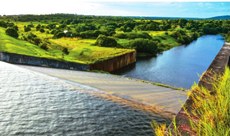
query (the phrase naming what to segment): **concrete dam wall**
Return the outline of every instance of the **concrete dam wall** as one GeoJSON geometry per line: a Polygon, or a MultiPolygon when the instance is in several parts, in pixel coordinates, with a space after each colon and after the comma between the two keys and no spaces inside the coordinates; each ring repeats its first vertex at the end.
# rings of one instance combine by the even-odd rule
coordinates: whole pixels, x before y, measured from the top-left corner
{"type": "Polygon", "coordinates": [[[132,52],[103,61],[99,62],[95,64],[85,64],[70,62],[63,61],[51,59],[35,57],[31,56],[23,55],[12,53],[0,52],[0,61],[3,61],[15,64],[31,65],[35,66],[39,66],[55,68],[68,69],[85,71],[90,70],[101,70],[109,72],[112,72],[120,69],[136,62],[136,52],[132,52]]]}
{"type": "MultiPolygon", "coordinates": [[[[215,91],[212,83],[214,80],[213,76],[216,74],[223,74],[224,70],[225,70],[226,66],[230,67],[230,43],[225,43],[211,64],[208,69],[202,76],[198,84],[200,86],[206,88],[210,91],[210,93],[214,95],[213,91],[214,92],[215,91]]],[[[194,135],[191,130],[192,130],[191,126],[190,125],[190,121],[188,121],[192,118],[189,116],[193,116],[193,112],[197,109],[193,109],[192,106],[194,102],[193,101],[191,97],[189,97],[185,103],[183,107],[179,112],[176,117],[177,127],[179,128],[179,132],[183,135],[194,135]],[[182,126],[187,126],[186,129],[184,129],[185,127],[182,126]]],[[[174,127],[172,124],[169,126],[169,130],[174,131],[174,127]]],[[[191,89],[191,93],[195,93],[195,91],[191,89]]]]}
{"type": "Polygon", "coordinates": [[[101,70],[109,72],[113,72],[130,65],[135,63],[136,61],[136,52],[134,51],[135,52],[128,53],[114,58],[110,59],[100,62],[90,65],[90,70],[101,70]]]}

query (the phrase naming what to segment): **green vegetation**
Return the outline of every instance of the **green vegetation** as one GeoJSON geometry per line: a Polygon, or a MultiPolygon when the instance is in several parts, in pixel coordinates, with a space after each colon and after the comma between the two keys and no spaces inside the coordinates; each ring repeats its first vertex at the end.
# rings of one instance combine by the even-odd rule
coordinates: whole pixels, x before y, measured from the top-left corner
{"type": "Polygon", "coordinates": [[[230,42],[230,32],[228,32],[225,36],[226,42],[230,42]]]}
{"type": "MultiPolygon", "coordinates": [[[[187,44],[204,34],[219,34],[219,33],[227,35],[230,30],[230,23],[227,19],[223,21],[219,20],[197,20],[175,19],[153,20],[145,18],[117,17],[85,16],[66,14],[54,14],[52,15],[29,15],[7,16],[1,16],[0,19],[1,35],[6,34],[17,39],[11,40],[11,44],[15,46],[1,47],[1,51],[14,51],[14,53],[23,54],[34,56],[46,57],[48,55],[52,58],[68,61],[88,64],[97,62],[133,51],[135,49],[137,52],[138,56],[153,56],[161,52],[182,44],[187,44]],[[22,48],[24,50],[28,50],[32,46],[44,53],[34,53],[32,49],[30,53],[26,53],[20,50],[16,51],[17,48],[22,48]],[[24,44],[23,46],[17,47],[17,46],[24,44]],[[30,45],[27,49],[26,45],[30,45]]],[[[2,39],[1,44],[5,46],[9,41],[2,39]]]]}
{"type": "MultiPolygon", "coordinates": [[[[199,85],[194,85],[192,89],[194,93],[190,94],[193,101],[192,109],[196,109],[192,112],[193,115],[188,114],[190,125],[193,128],[186,128],[193,134],[203,136],[201,135],[214,136],[228,136],[230,133],[230,121],[229,123],[230,117],[230,104],[229,106],[230,100],[230,69],[226,68],[225,72],[221,77],[215,76],[214,81],[212,85],[213,85],[215,91],[211,93],[208,89],[197,86],[199,85]]],[[[155,123],[155,133],[159,136],[164,136],[165,134],[166,129],[166,125],[162,125],[158,126],[155,123]]],[[[175,122],[175,118],[173,122],[174,129],[173,133],[177,135],[181,135],[176,121],[175,122]]],[[[168,135],[172,135],[172,131],[171,133],[170,131],[168,135]]],[[[186,125],[183,126],[186,127],[186,125]]]]}
{"type": "Polygon", "coordinates": [[[96,45],[98,45],[104,47],[116,47],[117,46],[117,42],[114,38],[108,37],[104,35],[99,35],[96,41],[96,45]]]}
{"type": "Polygon", "coordinates": [[[12,37],[17,38],[18,38],[19,35],[18,34],[17,30],[11,27],[10,27],[6,29],[6,34],[12,37]]]}
{"type": "Polygon", "coordinates": [[[52,58],[54,59],[56,57],[54,57],[49,53],[41,49],[37,46],[25,41],[19,40],[5,34],[5,29],[1,28],[0,29],[0,51],[10,52],[11,53],[24,54],[26,55],[39,57],[52,58]]]}

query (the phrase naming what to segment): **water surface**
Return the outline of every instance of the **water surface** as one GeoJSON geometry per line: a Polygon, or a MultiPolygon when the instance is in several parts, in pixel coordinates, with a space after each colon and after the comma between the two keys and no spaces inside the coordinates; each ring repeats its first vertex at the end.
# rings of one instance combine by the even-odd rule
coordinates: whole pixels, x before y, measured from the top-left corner
{"type": "Polygon", "coordinates": [[[208,36],[203,36],[194,41],[188,45],[179,46],[171,49],[171,50],[166,51],[154,58],[137,60],[136,66],[132,69],[121,72],[120,74],[125,76],[130,77],[162,83],[177,87],[189,88],[195,83],[193,82],[198,82],[200,76],[209,66],[223,45],[224,43],[223,37],[219,35],[206,35],[208,36]]]}
{"type": "Polygon", "coordinates": [[[153,114],[146,113],[132,108],[95,97],[88,93],[84,93],[84,91],[99,91],[99,90],[79,84],[70,83],[66,81],[51,77],[11,65],[0,61],[0,135],[4,136],[9,135],[20,135],[25,136],[42,135],[79,136],[132,136],[136,135],[141,136],[149,136],[153,135],[150,123],[153,119],[159,122],[165,122],[165,119],[153,114]]]}

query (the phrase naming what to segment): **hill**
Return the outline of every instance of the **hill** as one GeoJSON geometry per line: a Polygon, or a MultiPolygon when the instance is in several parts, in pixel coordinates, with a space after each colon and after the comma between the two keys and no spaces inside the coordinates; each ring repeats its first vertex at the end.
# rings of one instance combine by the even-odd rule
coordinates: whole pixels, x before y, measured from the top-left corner
{"type": "Polygon", "coordinates": [[[224,15],[222,16],[217,16],[209,18],[207,19],[211,19],[222,20],[229,20],[230,19],[230,15],[224,15]]]}

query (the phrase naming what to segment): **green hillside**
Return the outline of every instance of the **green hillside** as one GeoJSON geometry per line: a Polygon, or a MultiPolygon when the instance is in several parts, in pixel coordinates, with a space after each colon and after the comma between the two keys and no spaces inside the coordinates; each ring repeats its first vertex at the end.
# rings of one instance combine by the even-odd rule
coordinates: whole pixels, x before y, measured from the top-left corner
{"type": "Polygon", "coordinates": [[[50,39],[51,43],[48,50],[45,50],[41,48],[37,45],[22,40],[16,39],[12,37],[5,34],[5,30],[4,28],[0,28],[0,51],[25,55],[38,57],[45,58],[54,59],[72,62],[76,62],[85,64],[89,64],[104,60],[127,53],[134,51],[131,49],[118,49],[101,47],[95,46],[90,46],[96,41],[94,40],[87,40],[85,39],[83,40],[75,38],[70,38],[50,39]],[[62,48],[66,48],[65,47],[69,49],[69,54],[67,55],[63,55],[62,48]]]}

